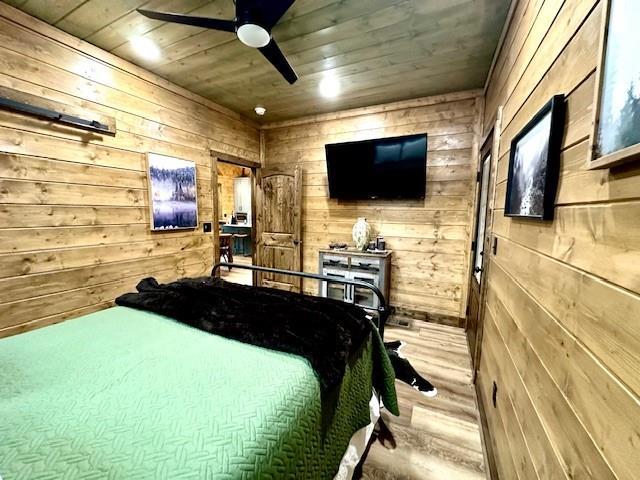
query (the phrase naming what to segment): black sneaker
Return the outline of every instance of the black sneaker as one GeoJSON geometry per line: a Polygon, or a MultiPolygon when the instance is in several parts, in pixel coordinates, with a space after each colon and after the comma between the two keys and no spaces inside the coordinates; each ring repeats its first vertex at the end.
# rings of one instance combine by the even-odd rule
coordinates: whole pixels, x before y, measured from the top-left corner
{"type": "Polygon", "coordinates": [[[401,350],[406,346],[406,342],[400,340],[396,340],[398,341],[386,342],[384,343],[386,349],[395,352],[399,357],[404,358],[406,358],[401,354],[401,350]]]}
{"type": "Polygon", "coordinates": [[[422,394],[426,396],[431,398],[437,396],[437,389],[427,380],[420,376],[416,376],[418,377],[414,377],[409,385],[420,392],[422,394]]]}

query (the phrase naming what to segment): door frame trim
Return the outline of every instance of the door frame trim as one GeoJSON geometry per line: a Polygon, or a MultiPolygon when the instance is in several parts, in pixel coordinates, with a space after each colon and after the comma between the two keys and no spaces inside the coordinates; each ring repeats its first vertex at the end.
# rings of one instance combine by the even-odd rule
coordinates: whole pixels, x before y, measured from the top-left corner
{"type": "MultiPolygon", "coordinates": [[[[482,140],[481,147],[478,151],[478,172],[482,169],[483,161],[489,151],[491,155],[490,173],[487,195],[487,208],[485,224],[485,239],[489,239],[489,246],[493,233],[493,216],[495,212],[496,178],[497,174],[499,146],[501,133],[502,105],[496,111],[495,120],[482,140]]],[[[475,350],[470,352],[472,359],[473,383],[475,383],[479,369],[482,349],[483,330],[484,310],[487,286],[489,277],[491,249],[486,247],[487,254],[483,258],[483,272],[478,294],[478,310],[475,337],[475,350]]],[[[473,213],[473,237],[477,236],[478,223],[477,219],[481,192],[481,186],[477,190],[473,213]]],[[[472,266],[469,271],[467,294],[467,305],[469,305],[469,300],[472,293],[472,285],[475,280],[472,266]]],[[[475,251],[471,251],[470,264],[475,263],[475,251]]],[[[467,326],[469,317],[467,314],[466,321],[467,326]]],[[[467,343],[469,338],[467,334],[467,343]]]]}
{"type": "MultiPolygon", "coordinates": [[[[218,193],[218,178],[217,169],[218,161],[235,165],[250,170],[251,185],[251,197],[252,223],[251,227],[252,259],[252,264],[256,265],[257,246],[256,237],[257,233],[256,228],[257,221],[256,198],[256,184],[259,180],[260,170],[262,166],[260,162],[247,159],[215,150],[210,150],[211,160],[211,183],[212,193],[213,213],[215,228],[212,228],[214,233],[213,266],[220,262],[219,239],[219,210],[218,206],[219,202],[217,197],[218,193]]],[[[252,284],[256,284],[255,272],[254,272],[252,284]]]]}
{"type": "MultiPolygon", "coordinates": [[[[480,369],[483,335],[484,316],[486,300],[486,293],[490,275],[492,261],[491,260],[492,252],[490,247],[487,254],[483,259],[484,269],[478,300],[479,304],[478,318],[476,328],[476,352],[470,352],[472,356],[473,383],[480,416],[480,427],[484,457],[486,461],[488,478],[493,479],[498,478],[495,460],[495,453],[487,423],[486,405],[484,405],[483,398],[480,392],[480,388],[486,388],[480,369]]],[[[487,122],[491,126],[487,134],[483,138],[482,147],[479,151],[479,158],[483,157],[482,153],[488,138],[492,139],[491,147],[492,163],[490,171],[490,176],[488,196],[488,208],[485,229],[485,235],[489,240],[489,246],[493,237],[493,222],[495,213],[497,173],[499,161],[500,142],[502,133],[502,118],[503,106],[498,106],[494,117],[487,122]]],[[[471,295],[471,284],[473,273],[471,269],[469,281],[469,295],[471,295]]]]}
{"type": "MultiPolygon", "coordinates": [[[[485,212],[485,231],[484,238],[490,235],[490,217],[493,205],[490,201],[493,174],[495,161],[493,140],[494,128],[491,128],[485,137],[478,152],[478,167],[477,172],[478,184],[473,212],[472,246],[475,242],[475,248],[469,251],[471,267],[469,270],[468,285],[467,289],[468,293],[467,305],[471,305],[470,301],[477,283],[477,310],[476,314],[473,351],[469,339],[469,330],[465,329],[473,373],[472,380],[474,384],[479,369],[484,313],[484,307],[488,266],[488,254],[482,257],[482,272],[481,281],[478,283],[475,277],[475,266],[476,252],[485,246],[479,244],[478,236],[480,207],[483,179],[482,174],[485,158],[490,154],[489,181],[487,185],[487,208],[485,212]]],[[[469,327],[469,320],[471,312],[469,308],[465,324],[469,327]]]]}

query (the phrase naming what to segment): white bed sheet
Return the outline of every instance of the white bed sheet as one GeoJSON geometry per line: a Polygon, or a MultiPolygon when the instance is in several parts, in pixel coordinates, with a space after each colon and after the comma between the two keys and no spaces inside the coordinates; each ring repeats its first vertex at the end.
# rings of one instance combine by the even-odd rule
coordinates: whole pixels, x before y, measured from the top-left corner
{"type": "Polygon", "coordinates": [[[366,426],[354,433],[344,454],[341,460],[338,471],[334,477],[334,480],[348,480],[352,479],[354,471],[366,449],[373,432],[375,425],[380,417],[380,403],[374,391],[369,403],[370,411],[370,418],[371,422],[366,426]]]}

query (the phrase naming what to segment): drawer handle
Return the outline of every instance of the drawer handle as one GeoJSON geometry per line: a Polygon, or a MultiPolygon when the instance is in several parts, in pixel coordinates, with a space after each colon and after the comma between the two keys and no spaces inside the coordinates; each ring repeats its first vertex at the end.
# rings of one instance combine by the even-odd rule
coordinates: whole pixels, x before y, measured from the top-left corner
{"type": "Polygon", "coordinates": [[[339,261],[325,260],[327,261],[323,261],[323,265],[334,267],[342,267],[346,268],[348,267],[346,263],[343,263],[339,261]]]}
{"type": "Polygon", "coordinates": [[[354,265],[354,267],[359,268],[365,270],[379,270],[379,267],[376,265],[375,267],[373,264],[369,263],[361,263],[357,265],[354,265]]]}

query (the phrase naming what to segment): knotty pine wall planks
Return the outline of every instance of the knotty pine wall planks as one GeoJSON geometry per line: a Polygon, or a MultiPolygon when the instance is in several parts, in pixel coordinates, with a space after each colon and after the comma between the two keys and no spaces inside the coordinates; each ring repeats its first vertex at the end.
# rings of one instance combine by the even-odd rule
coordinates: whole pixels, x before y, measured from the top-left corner
{"type": "Polygon", "coordinates": [[[596,61],[603,3],[595,0],[520,0],[487,89],[484,127],[489,130],[498,106],[503,105],[499,159],[492,232],[498,239],[498,251],[489,264],[482,356],[478,380],[496,456],[500,478],[567,478],[628,479],[637,478],[640,462],[637,452],[640,440],[640,167],[638,163],[617,169],[590,171],[584,170],[591,127],[596,61]],[[554,93],[567,94],[568,109],[554,222],[540,222],[505,218],[503,213],[510,140],[554,93]],[[492,381],[498,384],[497,409],[491,405],[492,381]]]}
{"type": "Polygon", "coordinates": [[[110,306],[117,295],[132,290],[140,279],[151,274],[164,281],[209,272],[213,257],[213,234],[202,233],[202,222],[214,221],[210,149],[254,160],[259,159],[259,134],[255,126],[236,114],[169,83],[133,65],[0,3],[0,85],[80,108],[91,109],[117,118],[117,135],[111,138],[0,110],[0,296],[0,336],[5,336],[110,306]],[[200,226],[196,230],[150,233],[145,153],[149,151],[196,161],[200,226]]]}
{"type": "MultiPolygon", "coordinates": [[[[310,117],[268,125],[263,131],[265,148],[265,165],[269,168],[287,170],[299,164],[303,170],[303,270],[317,272],[318,248],[326,248],[330,240],[352,243],[351,228],[357,217],[364,216],[371,223],[374,233],[384,235],[388,248],[393,249],[390,301],[392,305],[420,318],[433,314],[462,318],[465,310],[471,209],[475,187],[476,160],[472,152],[478,142],[476,133],[481,103],[477,90],[310,117]],[[402,135],[428,132],[427,198],[423,201],[367,201],[347,202],[328,199],[328,193],[324,144],[402,135]]],[[[316,292],[316,282],[305,282],[304,290],[316,292]]]]}

